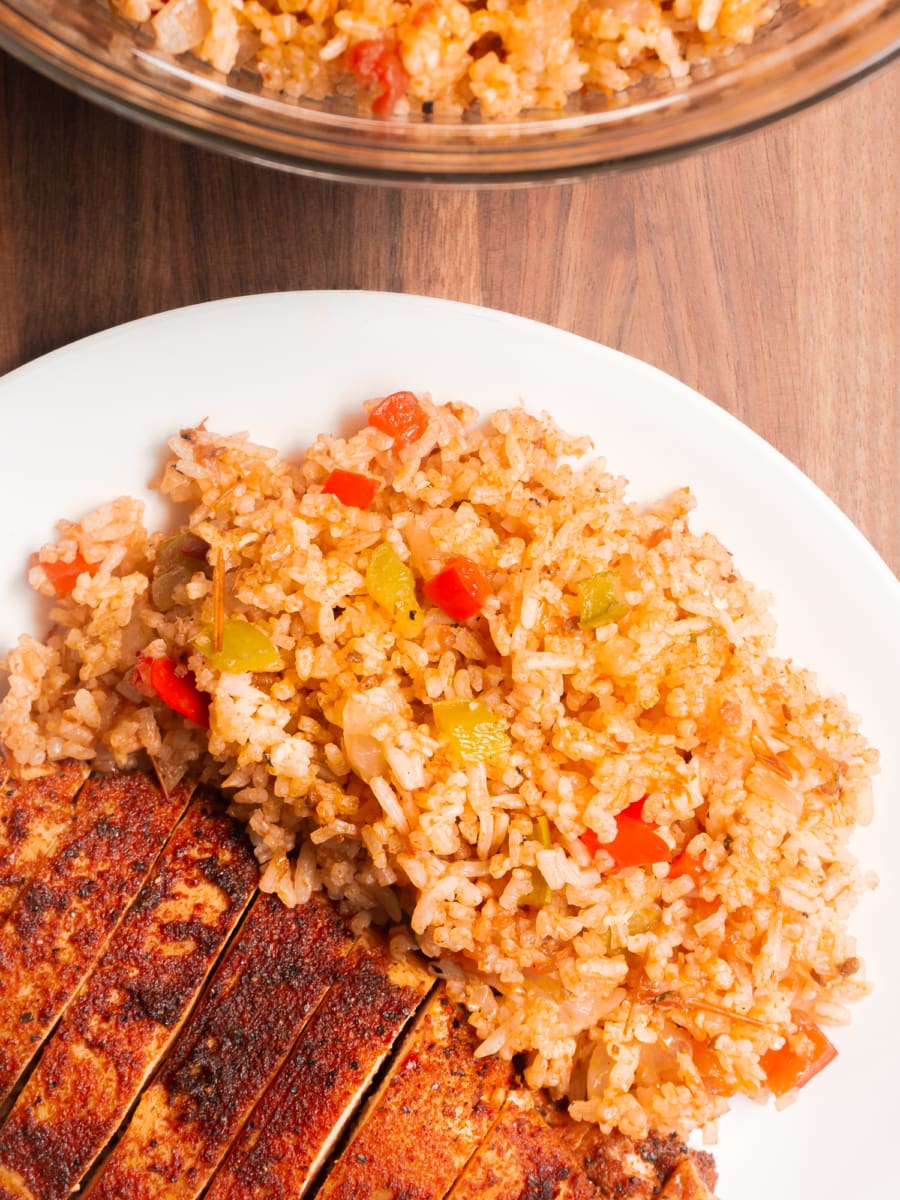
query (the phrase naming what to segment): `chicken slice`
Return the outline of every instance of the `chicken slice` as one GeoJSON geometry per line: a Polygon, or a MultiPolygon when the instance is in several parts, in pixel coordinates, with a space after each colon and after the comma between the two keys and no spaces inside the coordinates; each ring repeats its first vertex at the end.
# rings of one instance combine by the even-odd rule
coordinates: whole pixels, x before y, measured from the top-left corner
{"type": "Polygon", "coordinates": [[[273,1086],[266,1092],[216,1176],[206,1200],[254,1200],[263,1194],[270,1200],[295,1200],[304,1194],[391,1048],[435,981],[420,959],[405,955],[394,957],[387,939],[373,935],[363,938],[350,956],[346,975],[334,985],[304,1030],[273,1086]]]}
{"type": "MultiPolygon", "coordinates": [[[[579,1156],[585,1177],[596,1187],[598,1200],[658,1200],[662,1187],[681,1169],[691,1165],[698,1178],[707,1184],[710,1194],[716,1183],[716,1173],[712,1157],[706,1153],[689,1149],[675,1133],[664,1136],[652,1131],[644,1139],[634,1141],[617,1131],[606,1133],[596,1127],[592,1127],[579,1146],[579,1156]]],[[[701,1194],[691,1200],[700,1200],[701,1194]]]]}
{"type": "Polygon", "coordinates": [[[665,1138],[653,1133],[636,1143],[618,1132],[605,1134],[595,1126],[575,1122],[556,1108],[545,1094],[523,1089],[510,1093],[499,1118],[458,1181],[447,1200],[521,1200],[535,1196],[543,1200],[659,1200],[671,1194],[671,1200],[714,1200],[711,1189],[715,1184],[715,1170],[710,1155],[690,1150],[675,1134],[665,1138]],[[683,1179],[683,1193],[676,1190],[683,1179]]]}
{"type": "Polygon", "coordinates": [[[207,1186],[213,1173],[268,1084],[276,1074],[307,1019],[344,968],[353,938],[333,908],[317,897],[298,909],[288,909],[273,895],[258,896],[227,955],[154,1082],[145,1091],[123,1135],[87,1191],[92,1200],[191,1200],[207,1186]]]}
{"type": "Polygon", "coordinates": [[[6,765],[0,762],[0,925],[4,921],[22,888],[53,853],[73,818],[76,794],[87,777],[87,769],[82,763],[64,762],[57,772],[31,781],[17,781],[9,773],[6,765]]]}
{"type": "Polygon", "coordinates": [[[498,1119],[454,1186],[447,1200],[520,1200],[533,1197],[543,1200],[597,1200],[598,1190],[585,1176],[577,1150],[589,1128],[557,1112],[544,1094],[519,1088],[509,1094],[498,1119]]]}
{"type": "Polygon", "coordinates": [[[324,1181],[318,1195],[325,1200],[439,1200],[444,1196],[489,1130],[506,1097],[511,1078],[510,1066],[493,1057],[475,1059],[476,1036],[459,1009],[448,1000],[442,987],[435,990],[399,1051],[390,1073],[369,1102],[356,1129],[324,1181]]]}
{"type": "Polygon", "coordinates": [[[139,890],[190,798],[184,789],[167,796],[146,775],[134,774],[92,779],[81,792],[74,819],[53,854],[36,877],[22,890],[0,933],[0,1106],[8,1095],[71,999],[80,982],[104,950],[123,913],[139,890]]]}
{"type": "Polygon", "coordinates": [[[50,1040],[0,1132],[0,1185],[8,1196],[31,1200],[64,1200],[77,1185],[120,1124],[140,1090],[171,1043],[253,892],[259,875],[253,855],[239,827],[224,814],[222,802],[201,795],[193,801],[159,859],[155,869],[117,929],[103,957],[82,986],[50,1040]]]}
{"type": "Polygon", "coordinates": [[[691,1151],[687,1157],[681,1159],[658,1196],[658,1200],[716,1200],[712,1189],[716,1186],[716,1173],[712,1157],[704,1152],[691,1151]]]}

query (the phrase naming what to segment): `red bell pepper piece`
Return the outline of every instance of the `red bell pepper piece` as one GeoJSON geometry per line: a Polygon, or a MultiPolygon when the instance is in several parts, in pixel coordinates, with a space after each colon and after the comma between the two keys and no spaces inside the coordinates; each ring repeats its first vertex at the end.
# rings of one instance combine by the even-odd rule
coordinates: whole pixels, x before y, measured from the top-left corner
{"type": "Polygon", "coordinates": [[[132,676],[133,685],[145,696],[150,691],[175,712],[202,727],[209,728],[209,697],[198,689],[194,675],[190,670],[181,670],[174,660],[167,656],[153,659],[146,655],[139,655],[132,676]]]}
{"type": "Polygon", "coordinates": [[[323,486],[323,493],[335,495],[342,504],[364,510],[369,508],[379,487],[379,482],[365,475],[336,468],[330,473],[323,486]]]}
{"type": "Polygon", "coordinates": [[[640,800],[630,805],[616,816],[617,834],[610,843],[600,843],[595,832],[587,829],[581,836],[581,840],[593,855],[602,849],[612,855],[617,868],[646,865],[658,862],[669,862],[670,849],[655,831],[657,827],[653,822],[645,822],[642,818],[643,805],[647,797],[646,793],[640,800]]]}
{"type": "Polygon", "coordinates": [[[408,391],[401,391],[392,394],[380,401],[369,413],[368,424],[392,436],[396,447],[403,447],[419,439],[427,429],[428,418],[414,394],[408,391]]]}
{"type": "Polygon", "coordinates": [[[138,654],[135,664],[130,676],[130,681],[139,693],[147,699],[156,699],[156,693],[151,682],[151,670],[154,660],[146,654],[138,654]]]}
{"type": "Polygon", "coordinates": [[[455,557],[450,559],[440,572],[423,586],[426,596],[454,620],[466,620],[480,612],[488,598],[493,594],[489,580],[478,564],[464,557],[455,557]]]}
{"type": "Polygon", "coordinates": [[[683,852],[672,859],[669,868],[668,879],[678,878],[684,875],[690,875],[696,882],[704,872],[700,861],[696,856],[683,852]]]}
{"type": "Polygon", "coordinates": [[[587,829],[580,835],[580,839],[592,855],[596,855],[600,849],[605,848],[605,844],[600,842],[596,833],[592,829],[587,829]]]}
{"type": "Polygon", "coordinates": [[[396,43],[381,39],[366,39],[350,47],[345,56],[345,65],[361,83],[378,85],[379,91],[372,104],[373,112],[379,115],[390,115],[405,92],[409,83],[409,76],[405,69],[396,43]]]}
{"type": "Polygon", "coordinates": [[[70,596],[75,587],[79,576],[83,573],[93,576],[99,568],[99,563],[87,563],[78,552],[71,562],[39,562],[58,597],[70,596]]]}
{"type": "Polygon", "coordinates": [[[426,0],[416,8],[412,17],[412,23],[414,27],[420,27],[435,9],[435,3],[431,0],[426,0]]]}
{"type": "Polygon", "coordinates": [[[817,1026],[804,1018],[795,1018],[798,1029],[795,1034],[788,1035],[783,1046],[776,1050],[770,1050],[761,1056],[760,1062],[765,1072],[769,1088],[775,1096],[780,1097],[792,1090],[801,1088],[805,1085],[836,1058],[838,1052],[817,1026]]]}

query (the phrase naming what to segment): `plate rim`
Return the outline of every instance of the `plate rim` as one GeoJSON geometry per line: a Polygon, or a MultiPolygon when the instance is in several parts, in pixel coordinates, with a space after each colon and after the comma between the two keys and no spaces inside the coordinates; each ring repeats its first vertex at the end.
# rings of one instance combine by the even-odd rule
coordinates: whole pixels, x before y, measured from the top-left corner
{"type": "MultiPolygon", "coordinates": [[[[599,368],[603,362],[616,364],[628,373],[637,372],[654,391],[662,387],[690,409],[693,417],[722,431],[726,437],[750,449],[757,460],[778,473],[791,489],[800,490],[810,505],[840,536],[841,544],[853,549],[854,561],[864,567],[867,579],[878,580],[878,606],[893,604],[900,614],[900,582],[880,555],[837,504],[793,462],[732,413],[673,376],[640,359],[576,333],[498,309],[411,293],[345,289],[300,289],[222,298],[153,313],[88,335],[31,360],[0,377],[0,406],[23,380],[30,382],[71,354],[94,354],[96,348],[135,336],[152,338],[155,330],[193,320],[211,320],[226,307],[230,312],[269,304],[356,305],[385,304],[399,312],[406,309],[456,315],[519,334],[531,332],[563,351],[571,347],[588,356],[599,368]]],[[[865,908],[869,934],[891,918],[885,902],[898,893],[896,881],[885,880],[887,896],[871,897],[854,910],[851,931],[865,908]]],[[[735,1108],[754,1130],[749,1139],[758,1138],[761,1118],[763,1131],[774,1114],[771,1109],[735,1104],[735,1108]]],[[[861,1013],[855,1015],[854,1032],[884,1012],[880,1001],[889,988],[877,987],[878,1004],[868,999],[861,1013]]],[[[879,965],[879,977],[889,977],[881,942],[874,942],[869,948],[879,965]]],[[[839,1090],[829,1088],[828,1114],[839,1104],[839,1090]]],[[[853,852],[871,863],[871,843],[860,856],[861,845],[854,839],[853,852]]],[[[789,1130],[800,1114],[782,1113],[783,1130],[789,1130]]],[[[891,648],[889,660],[900,666],[900,640],[891,648]]],[[[837,694],[843,689],[829,680],[823,690],[837,694]]],[[[780,1147],[786,1135],[783,1131],[769,1142],[780,1147]]],[[[146,490],[146,479],[135,483],[135,493],[146,490]]],[[[834,1069],[839,1072],[852,1060],[850,1054],[834,1069]]],[[[613,461],[609,467],[616,475],[625,473],[613,461]]],[[[721,535],[726,545],[730,544],[727,528],[721,535]]],[[[738,1121],[738,1140],[745,1127],[738,1121]]],[[[867,1041],[859,1037],[860,1054],[867,1041]]],[[[724,1142],[733,1143],[730,1132],[724,1142]]]]}
{"type": "Polygon", "coordinates": [[[54,363],[58,357],[90,350],[95,344],[129,336],[139,329],[160,326],[230,307],[238,308],[268,302],[291,302],[297,299],[358,299],[419,307],[449,308],[477,319],[490,319],[504,325],[518,325],[540,330],[541,334],[608,356],[680,391],[685,402],[722,426],[728,433],[749,438],[755,449],[817,501],[824,501],[834,517],[890,588],[894,588],[900,602],[900,581],[883,557],[838,503],[783,452],[729,410],[668,372],[632,354],[582,335],[536,319],[489,306],[411,292],[382,291],[373,289],[288,289],[230,296],[174,307],[121,322],[75,339],[23,363],[0,376],[0,398],[7,387],[54,363]]]}

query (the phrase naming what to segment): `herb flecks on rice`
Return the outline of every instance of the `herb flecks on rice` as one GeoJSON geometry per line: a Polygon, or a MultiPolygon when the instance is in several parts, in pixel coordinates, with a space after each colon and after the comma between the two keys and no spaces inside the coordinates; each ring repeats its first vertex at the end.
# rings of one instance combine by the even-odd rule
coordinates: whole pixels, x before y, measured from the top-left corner
{"type": "Polygon", "coordinates": [[[811,675],[775,658],[768,601],[741,576],[716,538],[690,530],[686,489],[642,510],[625,500],[625,483],[545,417],[502,410],[481,427],[470,409],[422,402],[410,435],[368,426],[347,440],[321,436],[298,466],[246,440],[191,428],[175,439],[161,488],[172,501],[192,505],[188,527],[173,538],[145,532],[138,504],[120,499],[78,524],[67,523],[30,573],[33,585],[55,597],[47,642],[25,636],[8,658],[10,689],[0,711],[0,736],[26,775],[65,757],[125,768],[147,754],[166,783],[195,768],[227,790],[263,865],[262,886],[293,905],[320,887],[358,913],[357,924],[405,915],[483,1039],[482,1053],[525,1054],[528,1081],[568,1097],[573,1115],[639,1137],[650,1127],[683,1131],[715,1121],[735,1093],[788,1095],[826,1060],[816,1026],[845,1020],[847,1003],[867,991],[845,918],[866,885],[847,847],[853,826],[868,819],[875,757],[841,701],[821,695],[811,675]],[[362,495],[324,486],[337,470],[378,482],[362,495]]]}

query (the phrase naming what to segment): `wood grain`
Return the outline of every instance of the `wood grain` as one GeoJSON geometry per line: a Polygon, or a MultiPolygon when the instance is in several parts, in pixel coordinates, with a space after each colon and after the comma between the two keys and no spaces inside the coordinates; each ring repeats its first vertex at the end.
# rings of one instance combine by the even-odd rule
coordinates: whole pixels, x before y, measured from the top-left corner
{"type": "Polygon", "coordinates": [[[747,138],[662,166],[561,186],[522,191],[398,191],[298,179],[219,157],[149,133],[68,94],[10,59],[0,61],[0,373],[84,334],[161,309],[243,293],[296,288],[370,288],[437,295],[502,308],[555,324],[634,354],[677,376],[742,419],[807,472],[861,528],[894,570],[900,569],[898,338],[900,326],[900,144],[893,115],[900,111],[900,68],[895,66],[808,112],[747,138]]]}

